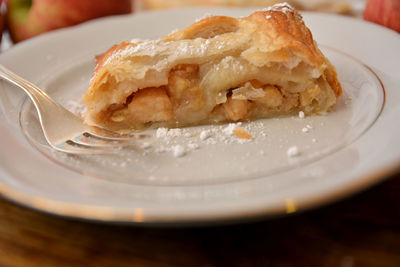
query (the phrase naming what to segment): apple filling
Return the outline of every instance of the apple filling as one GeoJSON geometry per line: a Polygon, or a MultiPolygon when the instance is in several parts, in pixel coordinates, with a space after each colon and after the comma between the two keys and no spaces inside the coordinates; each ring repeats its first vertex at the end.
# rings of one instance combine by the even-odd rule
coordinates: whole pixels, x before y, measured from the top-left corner
{"type": "MultiPolygon", "coordinates": [[[[105,124],[118,126],[122,125],[124,129],[128,126],[140,129],[152,125],[181,126],[213,122],[235,121],[266,117],[277,114],[288,114],[302,110],[310,112],[318,107],[317,103],[322,91],[320,87],[324,85],[324,80],[315,79],[304,84],[296,82],[280,82],[280,84],[264,83],[257,79],[241,82],[238,86],[219,89],[213,96],[213,101],[206,101],[209,97],[201,87],[201,82],[206,75],[210,75],[211,67],[206,72],[203,66],[192,64],[179,64],[171,69],[168,74],[168,83],[157,87],[148,87],[140,89],[126,97],[123,104],[112,104],[103,112],[102,119],[105,124]]],[[[124,83],[124,87],[129,86],[124,83]]]]}

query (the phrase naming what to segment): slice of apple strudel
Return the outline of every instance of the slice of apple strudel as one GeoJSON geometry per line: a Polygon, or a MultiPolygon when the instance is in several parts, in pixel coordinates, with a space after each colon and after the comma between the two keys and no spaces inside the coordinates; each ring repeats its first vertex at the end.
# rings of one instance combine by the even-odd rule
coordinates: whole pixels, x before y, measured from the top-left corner
{"type": "Polygon", "coordinates": [[[151,127],[177,127],[230,121],[247,120],[293,114],[302,111],[306,114],[324,113],[331,110],[342,90],[337,78],[336,70],[318,48],[309,29],[305,26],[300,14],[287,4],[279,4],[242,18],[235,18],[223,16],[214,16],[201,19],[183,30],[174,32],[155,41],[135,40],[115,45],[99,59],[90,86],[83,99],[88,109],[85,115],[85,120],[87,124],[118,131],[142,130],[151,127]]]}

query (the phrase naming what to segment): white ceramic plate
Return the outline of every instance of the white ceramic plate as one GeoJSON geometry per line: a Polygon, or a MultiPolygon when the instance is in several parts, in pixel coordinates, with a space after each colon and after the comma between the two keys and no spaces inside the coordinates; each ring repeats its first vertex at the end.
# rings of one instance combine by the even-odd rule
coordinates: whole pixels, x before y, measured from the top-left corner
{"type": "MultiPolygon", "coordinates": [[[[242,125],[255,138],[245,143],[234,137],[225,135],[223,130],[226,125],[195,127],[172,133],[176,137],[156,138],[154,131],[149,133],[152,137],[140,141],[136,150],[125,150],[115,156],[69,156],[52,151],[43,139],[34,109],[20,90],[1,82],[0,95],[0,191],[5,197],[32,208],[64,216],[113,222],[160,223],[210,222],[295,212],[326,203],[367,187],[381,180],[389,173],[398,169],[400,162],[400,70],[400,35],[378,26],[350,18],[324,14],[304,13],[304,18],[323,51],[336,67],[344,90],[335,111],[325,116],[314,116],[301,119],[297,117],[262,120],[242,125]],[[298,157],[287,157],[287,149],[296,145],[301,153],[298,157]],[[173,157],[173,148],[178,145],[186,150],[184,157],[173,157]],[[200,140],[198,132],[209,130],[212,136],[205,140],[200,140]]],[[[114,44],[130,38],[153,39],[168,33],[177,28],[183,28],[206,13],[240,16],[251,13],[250,9],[218,9],[211,10],[197,9],[174,10],[103,19],[44,35],[17,45],[0,55],[1,63],[43,88],[63,104],[78,100],[87,87],[94,66],[93,58],[114,44]]]]}

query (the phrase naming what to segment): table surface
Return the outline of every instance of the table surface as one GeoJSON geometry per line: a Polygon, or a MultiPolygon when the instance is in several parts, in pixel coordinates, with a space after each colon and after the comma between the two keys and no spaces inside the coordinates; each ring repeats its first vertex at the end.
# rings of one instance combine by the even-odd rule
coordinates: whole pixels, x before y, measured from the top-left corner
{"type": "Polygon", "coordinates": [[[359,266],[400,266],[400,174],[396,174],[383,183],[351,197],[311,211],[268,220],[264,219],[255,222],[221,226],[188,228],[152,228],[101,224],[72,220],[41,213],[24,208],[0,198],[0,266],[229,266],[340,266],[344,267],[359,266]]]}

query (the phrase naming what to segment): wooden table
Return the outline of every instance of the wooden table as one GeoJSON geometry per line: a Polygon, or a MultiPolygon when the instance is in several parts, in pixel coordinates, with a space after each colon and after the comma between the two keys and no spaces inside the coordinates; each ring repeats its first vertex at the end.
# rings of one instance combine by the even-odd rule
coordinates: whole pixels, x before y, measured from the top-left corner
{"type": "Polygon", "coordinates": [[[340,266],[344,267],[359,266],[400,266],[400,173],[385,182],[357,195],[333,204],[311,211],[275,219],[243,224],[213,227],[181,228],[151,228],[105,225],[71,220],[44,214],[20,207],[0,198],[0,266],[228,266],[340,266]]]}

